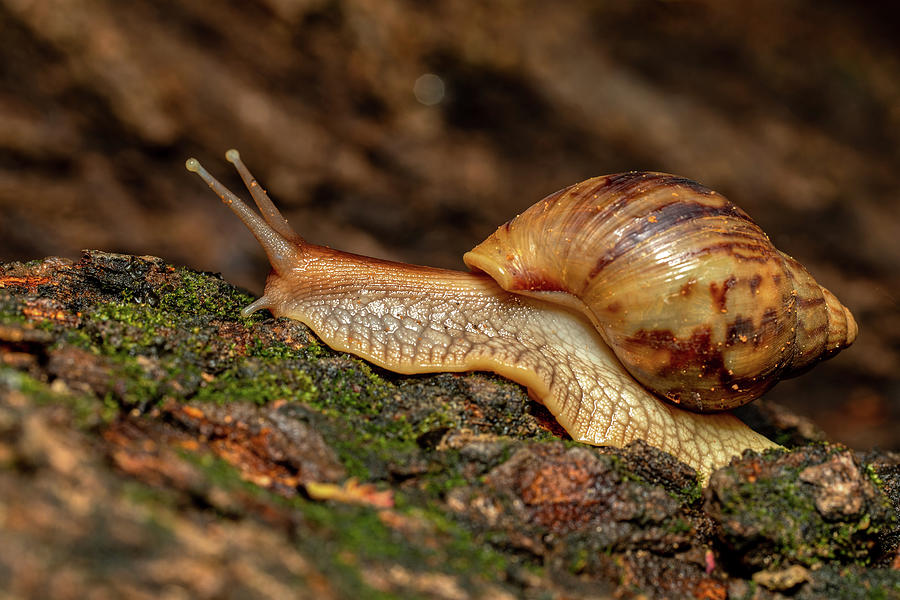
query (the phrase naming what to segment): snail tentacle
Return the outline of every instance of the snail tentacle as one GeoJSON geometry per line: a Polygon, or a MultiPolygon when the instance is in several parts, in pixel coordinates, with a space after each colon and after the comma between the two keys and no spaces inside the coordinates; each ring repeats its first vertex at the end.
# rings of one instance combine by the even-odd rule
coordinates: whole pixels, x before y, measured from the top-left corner
{"type": "Polygon", "coordinates": [[[249,171],[242,161],[239,152],[235,149],[229,149],[226,153],[226,159],[234,165],[259,209],[264,220],[285,239],[296,244],[302,244],[304,239],[298,235],[271,200],[266,192],[259,184],[257,180],[249,171]]]}
{"type": "Polygon", "coordinates": [[[289,240],[267,223],[254,212],[239,198],[207,171],[196,158],[188,158],[185,164],[187,170],[196,173],[220,198],[245,225],[259,242],[265,251],[272,267],[276,272],[285,273],[297,265],[301,258],[303,244],[301,240],[289,240]]]}

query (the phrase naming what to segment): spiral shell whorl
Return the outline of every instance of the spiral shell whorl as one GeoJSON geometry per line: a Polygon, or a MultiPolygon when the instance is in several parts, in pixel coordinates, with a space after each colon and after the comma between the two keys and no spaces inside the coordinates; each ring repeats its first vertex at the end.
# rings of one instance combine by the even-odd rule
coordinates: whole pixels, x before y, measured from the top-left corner
{"type": "Polygon", "coordinates": [[[757,398],[781,377],[831,355],[854,340],[856,328],[851,315],[829,292],[817,284],[799,263],[775,249],[763,231],[739,208],[709,188],[683,178],[660,173],[632,172],[591,179],[552,194],[503,226],[463,258],[469,267],[489,274],[506,290],[561,303],[586,313],[630,373],[649,389],[687,408],[700,411],[728,410],[757,398]]]}
{"type": "Polygon", "coordinates": [[[857,325],[850,311],[828,290],[818,285],[804,267],[790,256],[781,253],[788,271],[791,275],[797,294],[796,306],[798,326],[796,336],[796,349],[791,365],[791,370],[798,373],[812,366],[817,362],[833,355],[853,342],[857,334],[857,325]]]}

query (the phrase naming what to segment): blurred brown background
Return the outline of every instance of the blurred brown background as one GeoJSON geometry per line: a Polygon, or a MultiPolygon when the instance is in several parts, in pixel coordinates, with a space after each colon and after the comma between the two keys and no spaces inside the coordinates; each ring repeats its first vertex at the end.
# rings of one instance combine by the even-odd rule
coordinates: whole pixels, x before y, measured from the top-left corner
{"type": "Polygon", "coordinates": [[[193,154],[234,189],[241,187],[222,154],[235,146],[299,231],[313,241],[386,258],[459,268],[461,255],[498,225],[551,191],[594,175],[633,169],[661,170],[695,178],[735,200],[763,226],[780,248],[798,258],[855,312],[862,329],[855,347],[805,376],[779,385],[769,396],[812,418],[834,438],[859,448],[900,448],[900,181],[900,41],[894,29],[900,14],[890,3],[763,0],[737,3],[662,1],[556,3],[386,0],[265,0],[212,3],[206,1],[0,0],[0,261],[77,255],[82,247],[156,256],[223,275],[258,293],[267,269],[257,243],[182,163],[193,154]]]}

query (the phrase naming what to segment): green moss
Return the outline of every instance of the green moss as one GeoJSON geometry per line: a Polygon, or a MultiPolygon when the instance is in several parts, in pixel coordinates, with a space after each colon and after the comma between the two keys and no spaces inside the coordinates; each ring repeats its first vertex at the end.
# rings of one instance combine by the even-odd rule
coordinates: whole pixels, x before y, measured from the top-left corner
{"type": "Polygon", "coordinates": [[[343,415],[369,417],[373,418],[382,414],[386,398],[391,390],[389,385],[374,378],[366,365],[358,361],[353,361],[351,368],[316,370],[317,382],[323,392],[313,404],[324,412],[335,414],[335,410],[343,415]]]}
{"type": "Polygon", "coordinates": [[[247,355],[261,358],[279,360],[286,360],[293,359],[298,360],[311,361],[328,355],[328,351],[321,345],[314,342],[301,347],[293,347],[278,341],[272,342],[271,341],[265,342],[257,337],[247,349],[247,355]]]}
{"type": "MultiPolygon", "coordinates": [[[[218,276],[182,268],[177,268],[176,272],[179,278],[178,286],[164,286],[159,295],[159,305],[161,309],[180,314],[201,314],[244,319],[239,317],[241,309],[252,302],[254,298],[221,280],[218,276]]],[[[245,320],[252,320],[252,317],[245,320]]]]}
{"type": "Polygon", "coordinates": [[[869,569],[862,571],[855,568],[845,568],[824,578],[825,582],[818,582],[815,590],[820,597],[826,597],[832,600],[887,600],[900,598],[900,575],[894,569],[869,569]]]}
{"type": "Polygon", "coordinates": [[[354,563],[344,563],[348,566],[358,566],[355,561],[366,564],[393,563],[400,564],[414,571],[424,568],[429,571],[438,570],[449,574],[492,581],[501,580],[508,566],[508,558],[475,539],[470,533],[436,511],[418,510],[400,511],[399,515],[421,525],[413,532],[400,532],[386,525],[377,511],[369,507],[359,506],[303,502],[296,505],[305,519],[305,525],[314,530],[317,547],[321,549],[323,543],[331,556],[352,556],[354,563]]]}
{"type": "Polygon", "coordinates": [[[203,401],[213,401],[221,403],[237,401],[255,403],[261,405],[279,399],[285,399],[311,403],[319,396],[318,391],[309,375],[299,370],[272,369],[267,365],[255,365],[252,359],[243,359],[216,375],[214,379],[199,389],[192,399],[203,401]]]}
{"type": "Polygon", "coordinates": [[[104,355],[123,354],[132,355],[141,354],[143,350],[151,346],[165,346],[168,334],[174,330],[174,319],[164,311],[140,304],[112,302],[100,304],[85,312],[84,319],[89,324],[97,324],[90,329],[94,334],[89,341],[104,355]]]}
{"type": "Polygon", "coordinates": [[[117,404],[106,400],[99,402],[93,396],[65,391],[57,391],[48,384],[38,381],[26,374],[7,367],[0,367],[0,386],[19,391],[28,396],[31,401],[38,405],[47,406],[66,406],[71,410],[73,424],[80,429],[88,429],[103,424],[112,422],[119,413],[119,408],[117,404]]]}
{"type": "MultiPolygon", "coordinates": [[[[435,498],[441,498],[446,496],[452,490],[470,485],[471,483],[468,479],[463,476],[461,469],[455,468],[451,466],[446,468],[435,474],[425,477],[421,485],[424,492],[429,496],[435,498]]],[[[441,458],[446,459],[446,455],[441,458]]],[[[453,454],[458,456],[457,452],[453,454]]],[[[446,464],[446,460],[442,463],[446,464]]]]}
{"type": "MultiPolygon", "coordinates": [[[[329,437],[329,445],[336,453],[349,475],[364,479],[384,477],[392,464],[406,464],[418,458],[420,451],[414,440],[396,436],[369,422],[350,418],[350,428],[343,428],[333,436],[329,437]]],[[[340,419],[346,421],[346,415],[340,419]]]]}
{"type": "Polygon", "coordinates": [[[21,303],[16,300],[7,292],[0,290],[0,323],[9,324],[21,324],[27,321],[22,309],[21,303]]]}
{"type": "Polygon", "coordinates": [[[450,570],[459,573],[473,573],[478,574],[490,580],[500,580],[508,569],[509,561],[508,557],[476,539],[472,533],[453,520],[447,518],[444,508],[438,508],[434,510],[417,512],[427,518],[435,527],[436,533],[445,539],[444,548],[449,555],[449,559],[446,563],[450,570]]]}
{"type": "Polygon", "coordinates": [[[127,406],[142,405],[151,405],[162,397],[161,390],[165,380],[155,379],[143,366],[134,361],[118,358],[117,361],[119,365],[115,395],[124,401],[127,406]]]}
{"type": "Polygon", "coordinates": [[[248,494],[255,498],[274,500],[281,498],[274,495],[267,490],[256,485],[244,479],[236,468],[223,459],[211,453],[199,453],[186,450],[179,450],[179,454],[182,458],[202,472],[205,478],[203,483],[207,488],[212,487],[219,488],[225,491],[230,495],[248,494]]]}
{"type": "Polygon", "coordinates": [[[241,401],[262,404],[278,399],[297,400],[345,424],[338,435],[329,437],[351,472],[362,477],[381,471],[391,462],[421,455],[416,440],[426,432],[457,426],[459,417],[442,410],[439,403],[432,403],[429,410],[405,410],[394,405],[401,392],[396,385],[380,376],[366,363],[338,354],[318,343],[287,344],[271,339],[272,332],[265,328],[255,340],[239,331],[232,344],[218,333],[219,325],[211,326],[211,319],[233,321],[251,331],[265,314],[246,319],[239,316],[239,310],[254,299],[214,276],[166,266],[162,272],[171,281],[148,293],[141,278],[128,279],[119,293],[121,299],[83,308],[79,329],[58,328],[54,351],[70,344],[105,358],[99,363],[109,381],[109,393],[98,390],[107,409],[117,403],[126,406],[149,406],[163,398],[222,402],[241,401]]]}
{"type": "Polygon", "coordinates": [[[90,335],[82,329],[68,329],[62,332],[62,333],[53,346],[54,350],[66,345],[74,346],[83,349],[98,352],[90,335]]]}
{"type": "Polygon", "coordinates": [[[692,524],[688,520],[677,517],[668,520],[667,525],[667,529],[669,532],[674,534],[687,533],[691,532],[693,528],[692,524]]]}
{"type": "Polygon", "coordinates": [[[445,517],[441,508],[417,508],[416,503],[406,502],[402,494],[397,494],[396,508],[391,513],[418,525],[409,530],[400,531],[389,526],[380,516],[380,511],[371,507],[333,502],[315,502],[302,497],[285,498],[246,482],[234,467],[214,455],[182,452],[182,456],[203,473],[206,486],[221,489],[230,497],[248,494],[260,501],[294,511],[297,530],[296,543],[304,555],[310,557],[322,571],[334,576],[329,580],[339,582],[348,597],[381,597],[363,583],[358,572],[365,567],[383,568],[392,564],[402,565],[411,571],[442,572],[460,577],[462,583],[502,580],[508,566],[508,558],[481,542],[456,522],[445,517]]]}
{"type": "MultiPolygon", "coordinates": [[[[392,460],[417,454],[416,438],[428,430],[452,424],[452,418],[437,411],[422,419],[411,421],[406,416],[386,411],[386,402],[397,393],[396,386],[384,380],[364,362],[341,357],[338,362],[323,359],[339,356],[317,343],[297,346],[258,337],[241,350],[216,338],[209,326],[210,313],[233,320],[241,307],[252,299],[220,281],[201,274],[181,273],[185,285],[162,294],[156,307],[128,301],[129,292],[123,293],[123,301],[101,303],[84,311],[82,329],[65,333],[62,340],[108,358],[112,378],[117,380],[115,395],[107,395],[106,404],[149,405],[164,397],[225,403],[237,401],[264,404],[280,398],[298,401],[350,424],[349,432],[339,436],[333,445],[352,474],[365,478],[392,460]],[[198,365],[198,359],[210,363],[211,368],[198,365]],[[151,362],[136,360],[141,356],[151,357],[151,362]]],[[[238,322],[251,326],[251,320],[238,318],[238,322]]]]}
{"type": "Polygon", "coordinates": [[[879,476],[873,464],[871,463],[865,463],[865,470],[868,477],[873,484],[877,487],[882,490],[884,489],[884,483],[879,476]]]}
{"type": "Polygon", "coordinates": [[[89,318],[99,321],[116,321],[124,325],[134,327],[143,332],[155,332],[162,328],[172,324],[173,320],[167,312],[144,304],[115,302],[97,304],[88,314],[89,318]]]}
{"type": "MultiPolygon", "coordinates": [[[[266,344],[257,338],[246,351],[249,356],[237,356],[235,345],[224,346],[208,325],[209,315],[181,314],[169,309],[188,310],[187,297],[197,300],[199,292],[210,293],[209,286],[201,289],[195,277],[192,292],[170,293],[168,300],[155,307],[144,304],[121,302],[102,303],[84,312],[82,328],[64,333],[62,343],[69,343],[107,357],[111,360],[122,380],[118,395],[129,404],[156,401],[166,393],[176,398],[224,401],[248,401],[262,404],[275,399],[287,398],[310,402],[316,397],[318,391],[307,374],[278,364],[287,359],[304,360],[310,354],[317,354],[319,350],[309,352],[278,343],[266,344]],[[204,370],[197,362],[210,362],[217,374],[212,382],[203,384],[200,380],[204,370]],[[161,372],[147,373],[145,364],[135,360],[138,356],[151,356],[161,372]],[[174,298],[185,303],[178,306],[174,298]]],[[[248,297],[236,292],[234,303],[243,303],[248,297]]]]}
{"type": "Polygon", "coordinates": [[[681,488],[674,497],[681,502],[688,505],[694,505],[702,499],[704,494],[704,485],[698,476],[691,485],[681,488]]]}
{"type": "MultiPolygon", "coordinates": [[[[759,551],[773,555],[778,564],[797,562],[809,566],[832,560],[853,561],[867,565],[870,559],[865,540],[874,540],[881,527],[874,522],[871,514],[864,512],[857,517],[848,516],[842,520],[826,519],[817,511],[814,498],[807,485],[798,478],[805,464],[785,469],[776,476],[717,490],[727,524],[732,520],[739,525],[733,541],[740,551],[754,552],[759,551]],[[741,544],[752,544],[752,547],[742,548],[741,544]]],[[[844,451],[838,447],[828,452],[844,451]]]]}
{"type": "Polygon", "coordinates": [[[579,547],[568,557],[567,564],[567,569],[571,575],[577,575],[583,572],[587,567],[589,563],[589,552],[587,547],[579,547]]]}

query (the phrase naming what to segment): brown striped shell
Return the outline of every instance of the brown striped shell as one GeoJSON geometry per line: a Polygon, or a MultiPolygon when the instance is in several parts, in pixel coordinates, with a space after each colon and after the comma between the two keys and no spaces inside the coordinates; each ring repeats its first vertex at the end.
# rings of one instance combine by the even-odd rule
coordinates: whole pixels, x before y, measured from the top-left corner
{"type": "Polygon", "coordinates": [[[500,228],[463,258],[470,268],[488,273],[506,290],[564,304],[587,314],[628,371],[648,389],[686,408],[702,412],[732,409],[758,397],[778,380],[802,370],[848,346],[856,338],[857,326],[851,314],[829,291],[821,287],[799,263],[777,250],[748,215],[721,195],[691,180],[661,173],[631,172],[590,179],[548,196],[500,228]]]}

